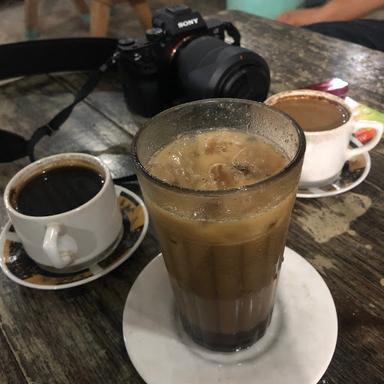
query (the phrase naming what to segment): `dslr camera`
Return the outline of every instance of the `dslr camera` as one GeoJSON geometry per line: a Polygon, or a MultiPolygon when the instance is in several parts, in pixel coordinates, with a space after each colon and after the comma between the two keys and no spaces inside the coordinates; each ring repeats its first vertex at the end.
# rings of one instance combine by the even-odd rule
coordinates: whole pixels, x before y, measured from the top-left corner
{"type": "Polygon", "coordinates": [[[264,101],[269,90],[270,76],[268,65],[262,57],[247,49],[240,47],[240,33],[232,23],[218,20],[204,20],[200,14],[182,4],[157,10],[154,14],[152,28],[146,31],[146,39],[121,39],[118,43],[118,63],[125,99],[129,109],[134,113],[142,116],[149,117],[173,105],[192,100],[211,98],[239,98],[264,101]],[[229,38],[232,43],[226,43],[229,38]]]}
{"type": "Polygon", "coordinates": [[[58,113],[47,123],[35,130],[31,137],[27,139],[16,133],[0,129],[0,162],[9,162],[28,155],[34,162],[34,147],[45,136],[50,136],[57,131],[70,115],[74,107],[92,92],[97,85],[102,75],[109,69],[118,67],[127,107],[134,114],[146,117],[150,117],[165,109],[177,104],[194,100],[212,98],[240,98],[258,101],[264,101],[268,93],[270,82],[270,75],[268,65],[262,57],[247,49],[240,47],[240,33],[232,23],[218,20],[204,20],[200,14],[182,4],[157,10],[154,14],[152,28],[146,31],[145,39],[137,39],[77,38],[45,40],[0,45],[0,79],[44,73],[71,71],[92,71],[87,80],[75,95],[74,101],[58,113]]]}

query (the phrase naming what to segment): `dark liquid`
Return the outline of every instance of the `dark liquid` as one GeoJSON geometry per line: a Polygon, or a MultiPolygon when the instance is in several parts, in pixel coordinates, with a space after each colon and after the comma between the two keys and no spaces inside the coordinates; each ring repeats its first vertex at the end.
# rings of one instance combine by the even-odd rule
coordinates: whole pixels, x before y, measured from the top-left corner
{"type": "Polygon", "coordinates": [[[158,226],[159,239],[163,249],[163,254],[170,277],[171,283],[185,330],[195,342],[213,350],[229,352],[246,348],[264,335],[270,322],[276,292],[278,275],[282,260],[283,247],[281,239],[285,238],[287,220],[281,220],[272,230],[252,241],[236,245],[207,245],[195,244],[182,239],[168,241],[163,235],[164,231],[158,226]]]}
{"type": "Polygon", "coordinates": [[[181,319],[185,330],[195,342],[203,346],[212,350],[224,352],[232,352],[244,349],[250,346],[256,341],[263,337],[270,323],[272,315],[272,309],[267,318],[263,321],[262,321],[253,329],[244,332],[240,331],[232,334],[226,334],[206,331],[203,329],[192,324],[181,314],[181,319]]]}
{"type": "Polygon", "coordinates": [[[94,170],[80,166],[64,166],[45,171],[27,181],[20,191],[14,193],[12,200],[14,208],[21,213],[30,216],[48,216],[58,214],[72,210],[84,204],[94,197],[102,188],[104,181],[103,177],[94,170]]]}
{"type": "Polygon", "coordinates": [[[286,113],[296,121],[304,131],[314,132],[325,131],[337,128],[347,122],[350,116],[347,110],[341,105],[323,98],[315,97],[287,97],[279,100],[272,106],[286,113]]]}

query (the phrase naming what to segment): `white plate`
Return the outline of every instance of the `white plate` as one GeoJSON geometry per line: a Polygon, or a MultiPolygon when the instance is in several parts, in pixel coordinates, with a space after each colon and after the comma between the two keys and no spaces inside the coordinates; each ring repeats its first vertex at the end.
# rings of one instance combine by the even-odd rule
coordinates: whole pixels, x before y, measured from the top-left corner
{"type": "Polygon", "coordinates": [[[147,384],[234,384],[238,383],[287,384],[314,384],[318,382],[326,370],[334,353],[337,337],[337,317],[334,303],[330,292],[321,276],[306,260],[290,249],[286,248],[280,278],[277,299],[271,323],[264,337],[251,347],[243,351],[231,353],[220,353],[208,351],[192,342],[184,332],[176,314],[173,296],[161,254],[150,262],[138,277],[130,291],[125,305],[123,317],[123,332],[126,349],[135,368],[147,384]]]}
{"type": "MultiPolygon", "coordinates": [[[[299,188],[297,195],[300,198],[315,198],[333,196],[346,192],[354,188],[363,182],[368,175],[371,168],[371,159],[369,153],[368,152],[355,157],[346,162],[340,175],[334,182],[324,186],[315,188],[316,187],[308,188],[299,188]]],[[[351,145],[355,147],[359,147],[363,145],[356,139],[352,137],[351,141],[351,145]]]]}
{"type": "Polygon", "coordinates": [[[115,269],[132,255],[142,241],[146,233],[148,226],[148,214],[145,206],[142,200],[134,193],[125,188],[119,186],[115,186],[120,206],[122,210],[123,217],[124,229],[121,240],[114,250],[104,259],[93,265],[78,272],[63,274],[57,274],[46,271],[42,269],[28,256],[10,222],[5,225],[0,235],[0,266],[4,273],[12,280],[19,284],[32,288],[47,290],[55,290],[69,288],[85,284],[89,282],[97,279],[115,269]]]}

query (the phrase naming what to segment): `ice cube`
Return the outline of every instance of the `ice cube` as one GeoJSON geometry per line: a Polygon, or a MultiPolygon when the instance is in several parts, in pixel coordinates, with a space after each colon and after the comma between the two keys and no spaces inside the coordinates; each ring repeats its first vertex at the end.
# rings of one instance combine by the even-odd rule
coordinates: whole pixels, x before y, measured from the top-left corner
{"type": "Polygon", "coordinates": [[[223,163],[216,163],[211,166],[209,171],[210,175],[216,184],[218,189],[223,189],[232,188],[237,185],[236,178],[236,170],[231,166],[227,164],[223,163]]]}

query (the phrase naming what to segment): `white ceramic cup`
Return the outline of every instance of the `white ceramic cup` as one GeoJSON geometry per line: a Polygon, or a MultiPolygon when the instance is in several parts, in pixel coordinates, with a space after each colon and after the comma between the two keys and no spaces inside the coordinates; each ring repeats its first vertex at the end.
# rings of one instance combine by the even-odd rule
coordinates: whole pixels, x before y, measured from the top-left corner
{"type": "Polygon", "coordinates": [[[4,202],[10,219],[26,251],[31,258],[44,269],[60,273],[66,273],[80,270],[104,258],[118,245],[123,229],[121,212],[118,204],[114,185],[108,169],[100,160],[91,155],[76,153],[68,153],[46,157],[27,166],[21,170],[9,181],[4,193],[4,202]],[[41,174],[42,171],[64,166],[72,166],[74,165],[88,167],[99,173],[104,179],[103,185],[98,193],[84,204],[74,209],[58,214],[47,216],[31,216],[20,213],[12,205],[13,196],[35,175],[41,174]]]}
{"type": "Polygon", "coordinates": [[[357,121],[350,108],[343,99],[328,93],[320,91],[308,90],[296,90],[278,93],[272,96],[265,101],[266,104],[273,107],[277,102],[287,98],[308,97],[323,98],[340,105],[348,111],[349,115],[349,119],[343,124],[336,128],[324,131],[304,131],[307,143],[306,148],[300,181],[299,185],[303,187],[318,187],[332,182],[338,177],[346,161],[356,156],[364,153],[372,149],[379,143],[383,133],[383,125],[379,122],[358,120],[357,121]],[[357,148],[350,149],[349,144],[353,133],[360,129],[369,127],[376,130],[375,137],[365,144],[357,148]]]}

